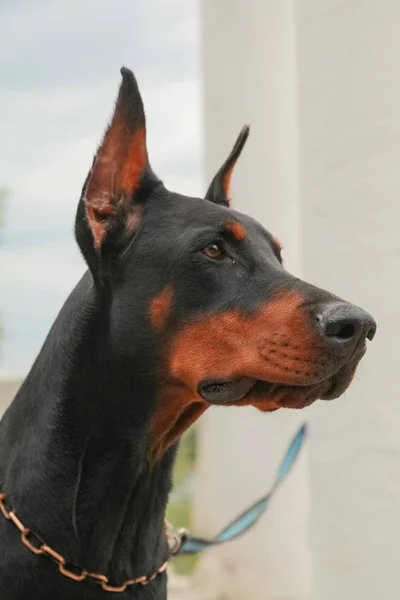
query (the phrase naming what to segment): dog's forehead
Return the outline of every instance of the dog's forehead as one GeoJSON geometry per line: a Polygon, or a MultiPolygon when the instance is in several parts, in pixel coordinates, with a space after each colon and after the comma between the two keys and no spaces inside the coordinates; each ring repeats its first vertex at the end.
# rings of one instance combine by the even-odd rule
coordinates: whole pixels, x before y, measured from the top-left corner
{"type": "Polygon", "coordinates": [[[226,225],[228,228],[234,224],[238,224],[242,227],[237,230],[239,236],[246,237],[253,240],[261,239],[269,242],[274,239],[272,234],[260,223],[255,219],[234,209],[223,206],[201,198],[184,196],[175,194],[171,194],[171,202],[170,219],[184,228],[197,230],[203,227],[209,229],[215,228],[216,230],[226,225]]]}

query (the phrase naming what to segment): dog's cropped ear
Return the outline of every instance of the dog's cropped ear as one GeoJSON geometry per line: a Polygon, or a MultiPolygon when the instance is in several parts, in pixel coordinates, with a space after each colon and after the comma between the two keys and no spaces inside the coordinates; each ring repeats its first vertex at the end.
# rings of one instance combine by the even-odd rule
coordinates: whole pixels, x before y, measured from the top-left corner
{"type": "Polygon", "coordinates": [[[212,202],[230,207],[230,183],[233,170],[238,159],[242,151],[250,132],[250,128],[246,125],[242,129],[230,154],[212,181],[210,186],[206,194],[205,199],[212,201],[212,202]]]}
{"type": "Polygon", "coordinates": [[[111,234],[116,231],[135,227],[140,219],[141,209],[157,179],[152,172],[149,164],[146,143],[146,127],[143,103],[135,77],[131,71],[123,67],[121,71],[122,79],[113,116],[98,150],[83,188],[76,221],[76,234],[78,242],[86,258],[88,253],[88,243],[92,246],[91,250],[100,256],[111,234]]]}

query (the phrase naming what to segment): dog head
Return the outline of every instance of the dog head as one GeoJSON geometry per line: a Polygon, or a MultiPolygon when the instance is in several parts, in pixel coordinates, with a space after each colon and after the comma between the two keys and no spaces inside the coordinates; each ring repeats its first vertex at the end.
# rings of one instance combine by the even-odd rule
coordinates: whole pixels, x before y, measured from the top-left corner
{"type": "Polygon", "coordinates": [[[204,198],[192,198],[169,192],[151,169],[146,144],[146,128],[143,104],[134,75],[124,67],[114,114],[85,183],[76,218],[76,238],[94,278],[98,292],[110,298],[110,329],[125,357],[134,351],[146,352],[150,344],[154,358],[154,377],[159,379],[152,429],[161,453],[211,404],[251,405],[263,411],[271,411],[282,407],[303,408],[318,398],[331,399],[340,396],[350,383],[358,364],[375,332],[375,321],[366,311],[289,274],[282,264],[280,242],[255,220],[234,210],[230,205],[229,186],[233,169],[248,137],[249,128],[243,128],[230,154],[214,178],[204,198]]]}

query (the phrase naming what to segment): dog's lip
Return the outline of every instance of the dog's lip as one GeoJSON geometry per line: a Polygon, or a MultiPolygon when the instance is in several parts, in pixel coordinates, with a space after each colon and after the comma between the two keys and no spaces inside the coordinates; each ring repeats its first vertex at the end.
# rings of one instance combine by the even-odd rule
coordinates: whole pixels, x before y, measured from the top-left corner
{"type": "Polygon", "coordinates": [[[248,395],[257,383],[256,379],[245,377],[233,378],[235,379],[221,378],[207,379],[200,382],[197,389],[198,394],[205,400],[213,404],[223,404],[236,402],[248,395]]]}
{"type": "Polygon", "coordinates": [[[307,384],[301,385],[289,385],[277,382],[274,383],[258,379],[246,377],[240,377],[236,378],[212,378],[201,381],[197,388],[197,393],[205,400],[213,404],[229,404],[245,400],[250,396],[254,395],[259,396],[267,396],[272,393],[278,393],[283,390],[303,392],[316,388],[320,383],[307,384]]]}
{"type": "Polygon", "coordinates": [[[243,404],[248,398],[255,399],[275,395],[279,395],[283,392],[295,394],[306,397],[318,391],[319,398],[328,401],[340,397],[349,385],[359,362],[367,350],[367,344],[364,342],[356,347],[351,360],[323,379],[309,383],[292,385],[278,382],[273,383],[268,381],[244,376],[233,378],[210,378],[201,381],[197,387],[197,393],[205,400],[213,404],[229,404],[234,403],[243,404]]]}
{"type": "Polygon", "coordinates": [[[328,401],[336,399],[344,393],[348,387],[352,379],[358,365],[360,361],[366,352],[367,348],[367,344],[365,343],[359,346],[353,355],[352,360],[345,365],[330,378],[331,384],[329,388],[321,395],[321,400],[328,401]]]}
{"type": "Polygon", "coordinates": [[[340,379],[334,375],[331,379],[331,384],[327,391],[321,395],[321,400],[330,401],[336,399],[342,395],[342,394],[347,388],[349,384],[346,379],[340,379]]]}
{"type": "MultiPolygon", "coordinates": [[[[211,404],[222,405],[236,403],[241,404],[249,400],[254,400],[257,404],[275,396],[279,397],[283,393],[302,396],[308,402],[307,398],[317,391],[319,399],[328,401],[338,398],[347,389],[352,377],[351,373],[356,367],[361,357],[357,357],[355,361],[348,365],[349,369],[346,373],[341,369],[322,381],[300,385],[290,385],[277,382],[273,383],[263,380],[245,377],[231,378],[212,378],[201,381],[196,392],[205,400],[211,404]]],[[[317,397],[309,400],[314,401],[317,397]]]]}
{"type": "MultiPolygon", "coordinates": [[[[212,378],[201,381],[197,387],[197,393],[205,400],[213,404],[217,404],[221,405],[225,404],[240,403],[241,400],[245,401],[250,397],[260,398],[269,396],[272,394],[279,394],[284,391],[303,394],[321,387],[324,382],[316,382],[309,384],[289,385],[284,383],[274,382],[246,377],[240,377],[236,378],[212,378]]],[[[325,380],[330,390],[329,382],[333,379],[330,377],[325,380]]]]}

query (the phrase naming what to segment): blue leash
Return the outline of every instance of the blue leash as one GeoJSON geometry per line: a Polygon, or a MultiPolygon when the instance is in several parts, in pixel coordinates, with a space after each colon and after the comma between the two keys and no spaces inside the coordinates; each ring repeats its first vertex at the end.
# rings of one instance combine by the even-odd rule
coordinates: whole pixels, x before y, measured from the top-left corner
{"type": "Polygon", "coordinates": [[[270,491],[252,505],[227,526],[213,539],[208,539],[192,536],[183,531],[178,533],[179,542],[173,554],[194,554],[199,553],[212,546],[222,544],[231,541],[245,533],[255,524],[268,508],[274,494],[291,470],[297,458],[305,440],[307,433],[307,427],[304,423],[292,440],[281,463],[274,482],[270,491]]]}

